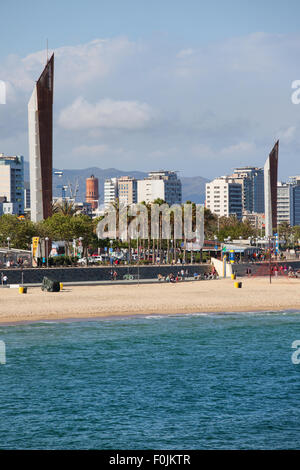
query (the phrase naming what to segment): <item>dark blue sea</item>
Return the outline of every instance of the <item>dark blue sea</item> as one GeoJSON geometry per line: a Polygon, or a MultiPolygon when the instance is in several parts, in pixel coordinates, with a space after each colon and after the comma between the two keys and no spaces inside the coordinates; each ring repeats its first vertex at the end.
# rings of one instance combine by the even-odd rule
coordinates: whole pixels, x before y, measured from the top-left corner
{"type": "Polygon", "coordinates": [[[62,322],[44,322],[0,327],[0,339],[6,343],[6,365],[0,365],[0,449],[285,449],[300,448],[300,366],[292,363],[292,342],[300,339],[300,313],[270,313],[256,313],[238,314],[154,316],[62,322]]]}

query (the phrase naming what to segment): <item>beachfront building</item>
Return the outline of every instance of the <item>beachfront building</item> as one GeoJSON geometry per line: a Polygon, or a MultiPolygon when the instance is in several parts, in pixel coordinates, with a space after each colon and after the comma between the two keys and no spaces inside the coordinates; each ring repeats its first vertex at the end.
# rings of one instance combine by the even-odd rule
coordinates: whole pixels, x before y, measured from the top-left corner
{"type": "Polygon", "coordinates": [[[53,84],[54,62],[54,55],[51,56],[45,67],[35,86],[28,105],[29,150],[31,202],[31,221],[38,222],[52,215],[52,154],[53,146],[52,142],[53,128],[53,84]]]}
{"type": "Polygon", "coordinates": [[[182,200],[182,188],[180,179],[177,177],[177,173],[173,171],[162,171],[154,171],[149,173],[147,177],[142,180],[138,180],[137,185],[137,196],[138,202],[143,202],[150,203],[159,198],[163,200],[170,205],[177,204],[181,204],[182,200]]]}
{"type": "Polygon", "coordinates": [[[0,196],[6,198],[5,203],[10,205],[5,207],[7,213],[15,214],[19,215],[24,213],[24,160],[23,156],[7,156],[2,153],[0,156],[0,196]]]}
{"type": "Polygon", "coordinates": [[[277,183],[278,167],[278,163],[279,141],[277,141],[274,146],[269,155],[265,163],[264,168],[264,188],[265,210],[265,236],[268,237],[273,236],[273,232],[277,225],[277,183]]]}
{"type": "Polygon", "coordinates": [[[206,183],[206,200],[205,205],[210,211],[220,217],[225,216],[236,215],[237,219],[242,219],[243,202],[242,193],[242,185],[238,183],[232,178],[228,176],[223,176],[213,180],[209,183],[206,183]]]}
{"type": "Polygon", "coordinates": [[[134,177],[124,176],[117,179],[118,185],[118,193],[119,203],[125,205],[129,205],[137,202],[137,181],[134,177]]]}
{"type": "Polygon", "coordinates": [[[293,186],[293,190],[292,209],[292,221],[291,225],[300,225],[300,176],[292,176],[294,177],[290,177],[290,181],[293,186]]]}
{"type": "Polygon", "coordinates": [[[289,182],[285,183],[283,182],[278,182],[277,187],[277,225],[283,222],[285,222],[292,226],[296,225],[300,225],[300,177],[291,177],[289,182]]]}
{"type": "Polygon", "coordinates": [[[264,172],[263,168],[254,167],[248,166],[236,168],[235,167],[234,172],[231,176],[235,181],[236,183],[240,183],[242,186],[242,190],[243,212],[264,213],[264,172]]]}
{"type": "Polygon", "coordinates": [[[117,200],[118,196],[118,183],[117,178],[110,178],[105,180],[104,185],[104,204],[105,208],[108,208],[110,204],[114,203],[117,200]]]}
{"type": "Polygon", "coordinates": [[[292,217],[293,195],[293,188],[291,184],[282,182],[278,182],[277,187],[277,225],[283,222],[285,222],[292,225],[292,217]]]}

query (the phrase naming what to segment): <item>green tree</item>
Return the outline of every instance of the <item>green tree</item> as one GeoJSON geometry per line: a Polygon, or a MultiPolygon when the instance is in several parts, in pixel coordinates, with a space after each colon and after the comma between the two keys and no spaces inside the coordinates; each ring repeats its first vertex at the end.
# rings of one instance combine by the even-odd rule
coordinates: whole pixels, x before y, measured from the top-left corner
{"type": "Polygon", "coordinates": [[[36,231],[35,226],[30,220],[26,219],[21,220],[15,215],[6,214],[0,217],[0,241],[2,246],[6,246],[8,244],[7,239],[9,236],[10,240],[10,247],[22,249],[30,249],[31,241],[32,237],[34,236],[36,231]]]}

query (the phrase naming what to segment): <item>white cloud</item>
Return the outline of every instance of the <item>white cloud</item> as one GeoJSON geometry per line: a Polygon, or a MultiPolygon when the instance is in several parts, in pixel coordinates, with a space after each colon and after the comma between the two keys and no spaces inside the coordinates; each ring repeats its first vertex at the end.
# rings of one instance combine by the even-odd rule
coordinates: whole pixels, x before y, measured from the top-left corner
{"type": "MultiPolygon", "coordinates": [[[[157,37],[147,41],[133,42],[125,38],[98,39],[84,44],[57,48],[55,52],[54,95],[54,162],[60,158],[59,166],[71,167],[81,165],[93,166],[99,155],[103,156],[101,166],[144,170],[149,168],[153,159],[153,167],[159,166],[160,160],[165,168],[169,166],[182,169],[184,173],[205,175],[226,174],[236,163],[262,165],[276,137],[280,137],[280,155],[284,155],[285,164],[279,167],[281,172],[300,173],[300,160],[296,158],[300,151],[300,107],[291,104],[291,82],[300,78],[299,66],[295,58],[300,55],[300,35],[274,35],[263,33],[256,33],[247,36],[228,39],[218,43],[194,44],[192,48],[183,43],[178,48],[178,41],[161,41],[157,37]]],[[[10,154],[21,153],[28,158],[27,119],[27,104],[33,88],[45,64],[46,54],[45,49],[22,58],[12,55],[0,64],[0,78],[8,84],[7,104],[0,107],[0,150],[10,154]]]]}
{"type": "Polygon", "coordinates": [[[123,153],[123,149],[120,147],[114,146],[110,146],[106,144],[100,144],[96,145],[81,145],[77,147],[73,148],[72,153],[77,156],[86,157],[93,157],[102,156],[109,157],[113,155],[120,155],[123,153]]]}
{"type": "Polygon", "coordinates": [[[279,132],[279,137],[280,141],[281,141],[288,144],[292,142],[294,140],[296,131],[296,126],[289,126],[289,127],[280,131],[279,132]]]}
{"type": "Polygon", "coordinates": [[[241,156],[249,155],[253,154],[256,149],[254,143],[250,142],[239,142],[239,143],[231,145],[222,149],[220,153],[222,154],[220,155],[231,156],[236,156],[234,155],[241,156]]]}
{"type": "Polygon", "coordinates": [[[93,146],[85,145],[81,145],[77,147],[73,148],[72,152],[74,155],[85,156],[98,156],[106,154],[108,152],[109,148],[107,145],[103,144],[104,145],[98,144],[100,145],[91,145],[93,146]]]}
{"type": "Polygon", "coordinates": [[[99,128],[114,129],[124,129],[128,130],[137,129],[141,129],[149,125],[154,115],[152,108],[148,104],[135,101],[116,101],[109,99],[104,99],[94,104],[89,103],[83,98],[79,96],[72,104],[61,111],[59,118],[59,124],[66,129],[72,130],[81,129],[99,128]]]}
{"type": "Polygon", "coordinates": [[[184,49],[179,51],[176,56],[176,57],[181,59],[184,58],[189,57],[195,53],[194,49],[190,48],[186,49],[184,49]]]}

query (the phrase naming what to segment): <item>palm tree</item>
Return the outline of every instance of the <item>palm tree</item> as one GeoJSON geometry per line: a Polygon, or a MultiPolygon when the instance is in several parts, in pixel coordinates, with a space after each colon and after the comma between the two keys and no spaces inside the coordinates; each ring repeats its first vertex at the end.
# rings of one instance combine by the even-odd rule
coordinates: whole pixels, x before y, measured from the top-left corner
{"type": "Polygon", "coordinates": [[[73,200],[69,200],[63,199],[60,201],[56,201],[52,206],[52,210],[53,214],[57,214],[55,213],[61,214],[67,216],[71,216],[75,215],[76,211],[76,209],[75,204],[73,200]]]}

